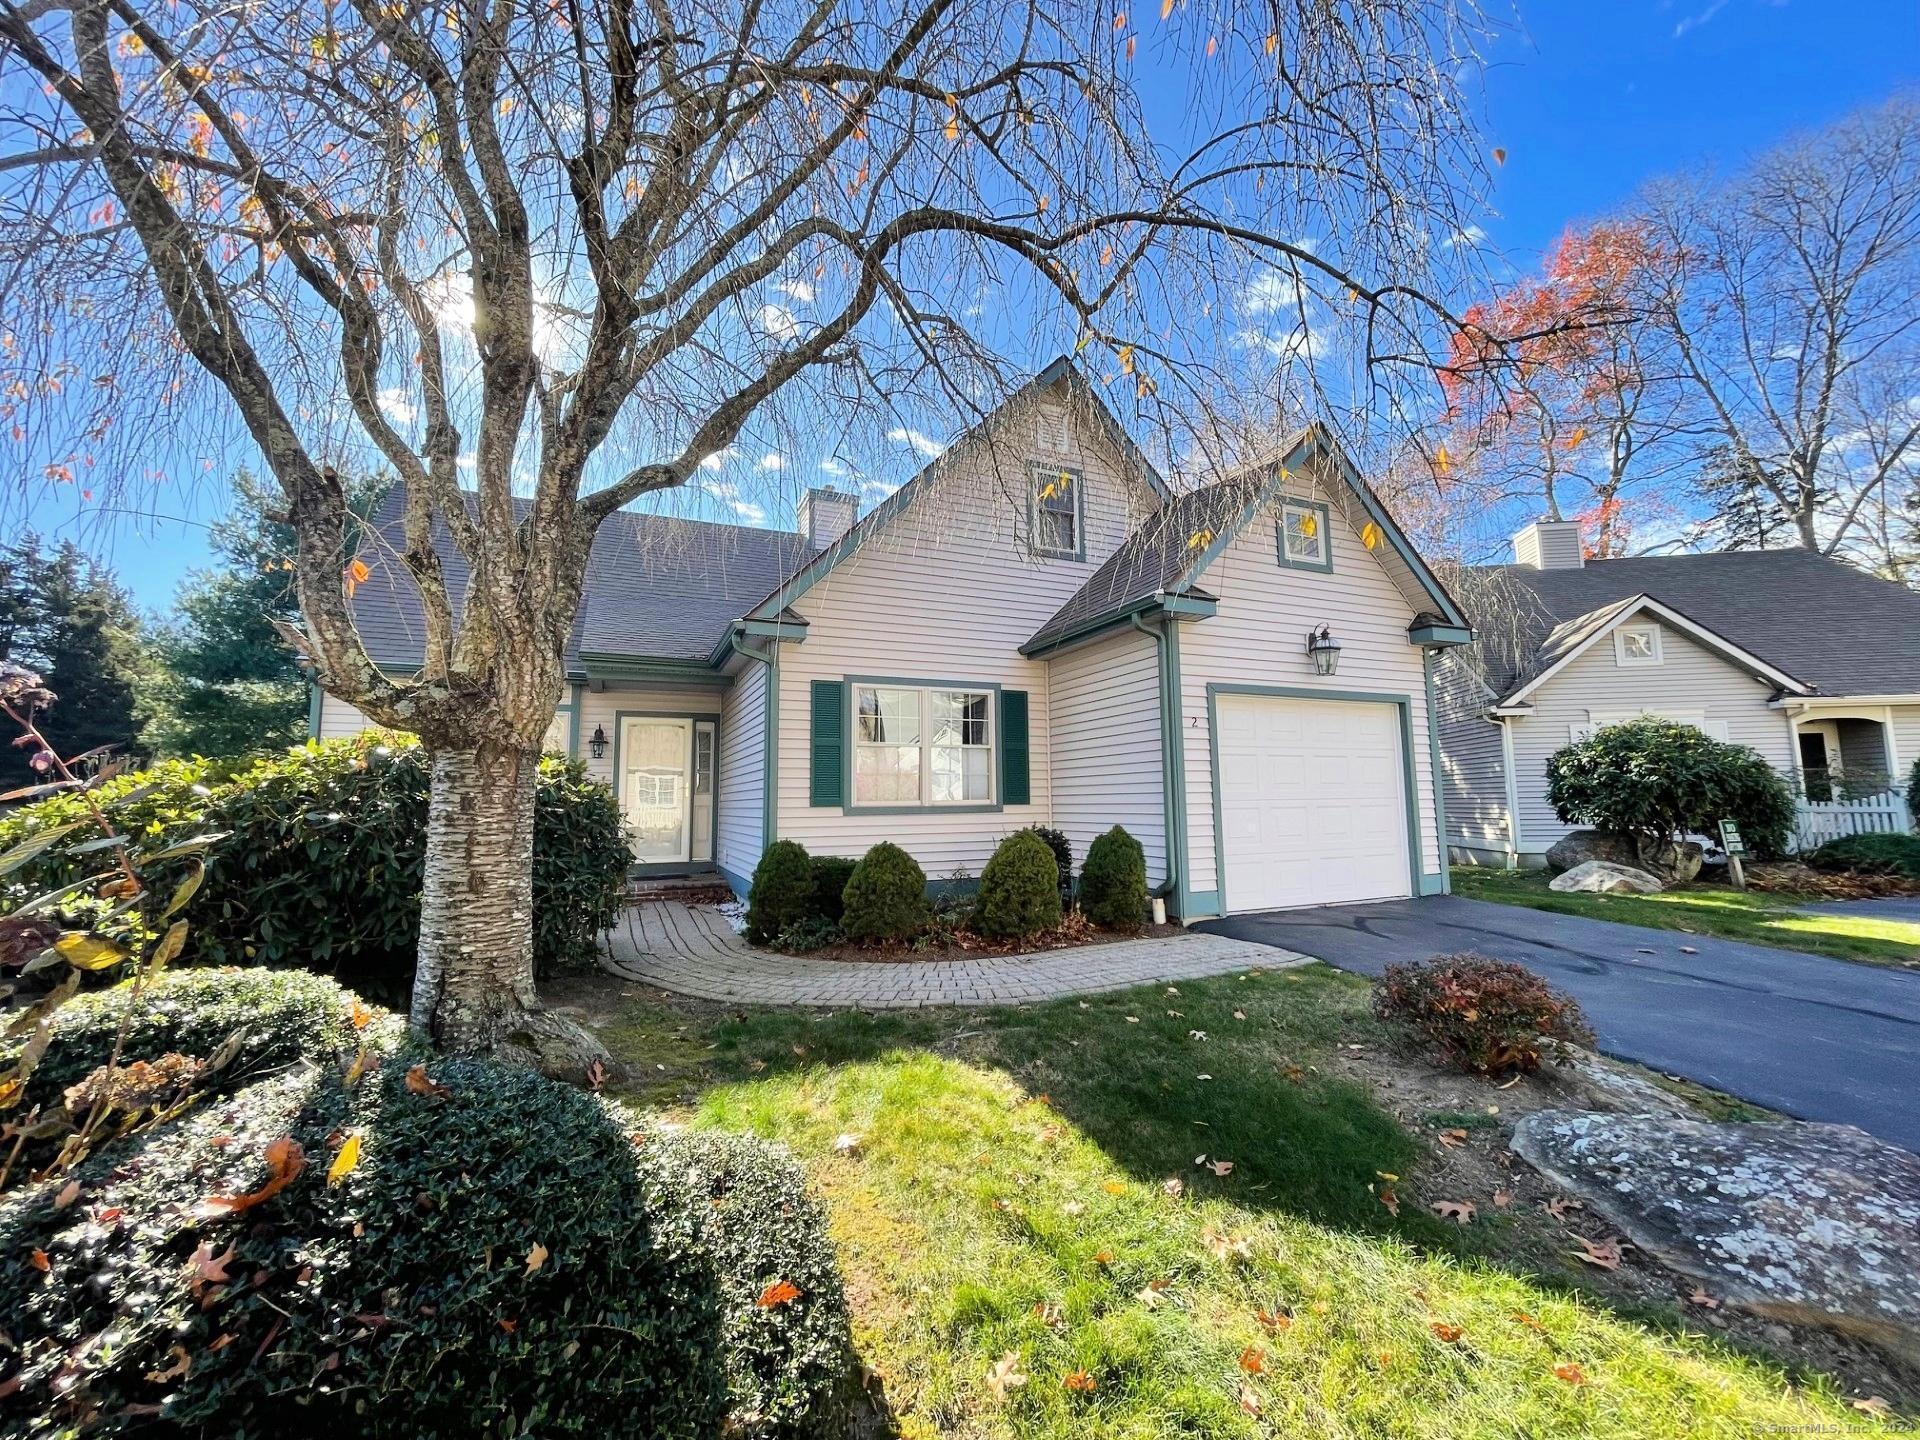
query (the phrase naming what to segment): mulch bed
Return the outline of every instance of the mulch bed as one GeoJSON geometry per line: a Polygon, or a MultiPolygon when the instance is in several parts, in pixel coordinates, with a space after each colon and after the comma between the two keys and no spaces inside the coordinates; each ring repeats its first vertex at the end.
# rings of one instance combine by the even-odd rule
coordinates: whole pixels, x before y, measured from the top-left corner
{"type": "Polygon", "coordinates": [[[1902,876],[1861,872],[1830,872],[1818,870],[1797,861],[1751,863],[1746,870],[1749,889],[1761,892],[1793,896],[1818,896],[1825,899],[1842,900],[1920,895],[1920,882],[1902,876]]]}
{"type": "Polygon", "coordinates": [[[804,953],[811,959],[881,963],[960,960],[1058,950],[1136,939],[1169,937],[1185,933],[1179,925],[1146,926],[1135,933],[1100,929],[1076,911],[1055,929],[1012,941],[991,939],[960,929],[912,945],[894,943],[875,945],[845,942],[804,953]]]}

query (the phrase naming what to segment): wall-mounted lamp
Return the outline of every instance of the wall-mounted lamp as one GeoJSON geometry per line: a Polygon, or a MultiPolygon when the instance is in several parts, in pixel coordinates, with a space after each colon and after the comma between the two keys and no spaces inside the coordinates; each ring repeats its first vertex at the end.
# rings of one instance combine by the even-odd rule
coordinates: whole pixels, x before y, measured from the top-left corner
{"type": "Polygon", "coordinates": [[[1306,649],[1313,662],[1318,675],[1330,676],[1336,673],[1341,647],[1331,634],[1330,627],[1324,623],[1316,630],[1309,630],[1306,649]]]}
{"type": "Polygon", "coordinates": [[[591,757],[597,759],[604,759],[609,741],[602,725],[597,725],[588,741],[591,757]]]}

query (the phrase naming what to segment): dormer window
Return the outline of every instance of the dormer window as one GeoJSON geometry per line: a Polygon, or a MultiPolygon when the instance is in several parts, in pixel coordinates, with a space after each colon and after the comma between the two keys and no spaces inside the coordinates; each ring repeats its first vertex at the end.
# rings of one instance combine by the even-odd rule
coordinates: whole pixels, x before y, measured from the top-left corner
{"type": "Polygon", "coordinates": [[[1649,666],[1662,664],[1661,630],[1656,624],[1622,626],[1614,634],[1614,644],[1617,666],[1649,666]]]}
{"type": "Polygon", "coordinates": [[[1031,552],[1036,556],[1080,560],[1085,558],[1084,535],[1084,487],[1081,473],[1069,468],[1035,465],[1030,470],[1029,527],[1031,552]]]}

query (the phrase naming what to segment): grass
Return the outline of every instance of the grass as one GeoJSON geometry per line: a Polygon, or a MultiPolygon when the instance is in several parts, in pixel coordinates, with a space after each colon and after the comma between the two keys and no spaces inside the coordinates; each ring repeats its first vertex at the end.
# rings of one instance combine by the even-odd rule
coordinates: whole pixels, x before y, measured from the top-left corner
{"type": "Polygon", "coordinates": [[[1874,964],[1903,965],[1920,960],[1920,924],[1860,915],[1799,913],[1789,908],[1795,902],[1779,895],[1714,887],[1681,888],[1652,895],[1563,894],[1548,890],[1549,876],[1543,871],[1506,871],[1485,867],[1455,867],[1451,873],[1454,894],[1547,911],[1737,940],[1874,964]]]}
{"type": "Polygon", "coordinates": [[[1799,1376],[1684,1330],[1677,1317],[1633,1319],[1584,1294],[1565,1272],[1540,1279],[1502,1267],[1517,1230],[1545,1217],[1492,1211],[1464,1230],[1427,1213],[1418,1173],[1427,1150],[1356,1082],[1331,1073],[1337,1046],[1382,1044],[1361,982],[1315,966],[1010,1010],[822,1014],[632,1000],[599,1033],[634,1069],[632,1098],[694,1125],[755,1133],[790,1145],[826,1200],[854,1306],[857,1346],[894,1432],[906,1437],[1156,1440],[1169,1436],[1697,1436],[1867,1424],[1824,1379],[1799,1376]],[[997,1394],[989,1373],[1006,1357],[1026,1382],[997,1394]],[[1398,1189],[1397,1216],[1379,1200],[1386,1185],[1398,1189]],[[1196,1161],[1231,1161],[1224,1175],[1196,1161]]]}

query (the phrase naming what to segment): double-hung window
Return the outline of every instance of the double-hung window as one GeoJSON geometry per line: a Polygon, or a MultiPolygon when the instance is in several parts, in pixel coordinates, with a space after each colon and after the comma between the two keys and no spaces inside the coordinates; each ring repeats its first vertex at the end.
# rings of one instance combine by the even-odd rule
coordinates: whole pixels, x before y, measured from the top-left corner
{"type": "Polygon", "coordinates": [[[1084,519],[1082,478],[1075,470],[1037,465],[1030,472],[1032,487],[1029,516],[1032,553],[1039,556],[1075,559],[1084,558],[1083,528],[1084,519]]]}
{"type": "Polygon", "coordinates": [[[991,804],[993,797],[993,693],[989,690],[855,684],[851,690],[856,729],[853,772],[853,798],[856,805],[891,806],[991,804]]]}
{"type": "Polygon", "coordinates": [[[1332,568],[1331,561],[1328,508],[1318,502],[1286,500],[1280,506],[1279,545],[1281,563],[1289,567],[1328,570],[1332,568]]]}

